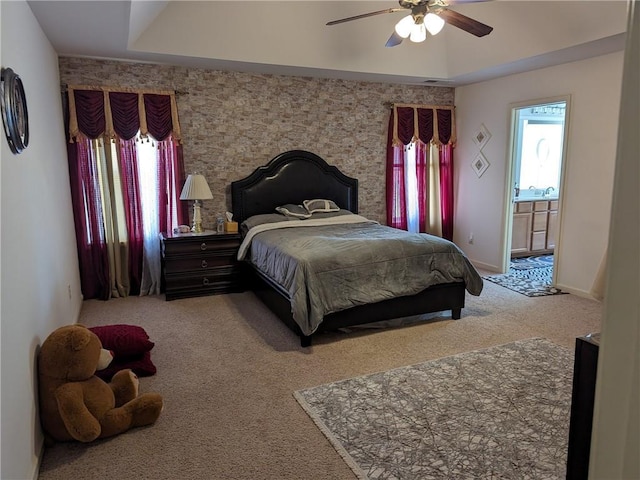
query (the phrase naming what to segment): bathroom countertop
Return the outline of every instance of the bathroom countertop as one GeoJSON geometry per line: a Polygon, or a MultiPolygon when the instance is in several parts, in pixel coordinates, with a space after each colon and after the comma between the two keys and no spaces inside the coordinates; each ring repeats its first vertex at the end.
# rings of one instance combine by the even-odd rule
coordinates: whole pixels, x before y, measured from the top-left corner
{"type": "Polygon", "coordinates": [[[557,195],[550,195],[548,196],[523,196],[515,197],[514,201],[517,202],[541,201],[559,200],[557,195]]]}

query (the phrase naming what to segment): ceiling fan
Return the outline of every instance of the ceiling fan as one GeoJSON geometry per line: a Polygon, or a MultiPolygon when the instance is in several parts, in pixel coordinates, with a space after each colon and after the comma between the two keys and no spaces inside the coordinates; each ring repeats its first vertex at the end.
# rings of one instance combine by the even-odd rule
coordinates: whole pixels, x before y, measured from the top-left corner
{"type": "Polygon", "coordinates": [[[476,2],[488,1],[490,0],[399,0],[400,8],[390,8],[383,10],[361,14],[328,22],[326,25],[334,25],[382,14],[399,12],[409,10],[410,14],[399,21],[385,46],[390,47],[398,45],[407,37],[414,42],[421,42],[425,40],[427,31],[433,35],[437,34],[443,27],[445,23],[452,25],[478,37],[482,37],[490,33],[494,28],[447,8],[451,5],[476,2]]]}

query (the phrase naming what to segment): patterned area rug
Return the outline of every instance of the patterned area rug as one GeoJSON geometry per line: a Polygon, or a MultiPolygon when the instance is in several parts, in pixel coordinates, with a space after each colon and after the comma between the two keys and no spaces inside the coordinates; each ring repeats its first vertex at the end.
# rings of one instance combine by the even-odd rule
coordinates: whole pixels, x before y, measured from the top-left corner
{"type": "Polygon", "coordinates": [[[507,344],[298,391],[293,395],[360,479],[410,480],[445,479],[564,479],[566,474],[566,457],[570,410],[573,352],[543,339],[530,339],[507,344]]]}
{"type": "Polygon", "coordinates": [[[537,256],[512,259],[509,272],[505,274],[483,276],[484,279],[530,297],[562,294],[566,293],[557,288],[552,286],[553,262],[553,255],[537,256]]]}

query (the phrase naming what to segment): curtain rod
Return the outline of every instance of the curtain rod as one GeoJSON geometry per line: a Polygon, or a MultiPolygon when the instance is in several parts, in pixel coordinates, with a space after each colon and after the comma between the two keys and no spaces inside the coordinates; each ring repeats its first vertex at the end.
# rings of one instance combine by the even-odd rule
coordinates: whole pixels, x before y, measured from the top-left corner
{"type": "MultiPolygon", "coordinates": [[[[84,85],[71,85],[74,89],[79,90],[83,89],[88,90],[114,91],[121,92],[134,93],[167,94],[175,93],[175,95],[188,95],[191,93],[187,91],[177,90],[146,89],[140,89],[125,87],[94,86],[84,85]]],[[[67,84],[61,84],[61,92],[67,92],[69,85],[67,84]]]]}
{"type": "Polygon", "coordinates": [[[452,110],[455,109],[455,105],[431,105],[419,104],[403,103],[383,102],[383,106],[390,109],[394,107],[394,106],[399,107],[421,108],[436,109],[448,109],[452,110]]]}

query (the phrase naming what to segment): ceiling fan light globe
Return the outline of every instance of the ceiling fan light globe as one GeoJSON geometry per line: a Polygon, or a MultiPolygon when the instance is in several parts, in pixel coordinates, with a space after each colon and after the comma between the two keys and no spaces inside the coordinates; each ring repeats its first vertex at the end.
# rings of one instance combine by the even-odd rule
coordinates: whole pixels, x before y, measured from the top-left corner
{"type": "Polygon", "coordinates": [[[424,23],[427,29],[431,35],[436,35],[441,31],[444,26],[445,22],[442,18],[437,15],[433,13],[428,13],[424,19],[424,23]]]}
{"type": "Polygon", "coordinates": [[[409,39],[415,43],[419,43],[425,41],[427,32],[424,24],[420,23],[415,25],[412,30],[409,39]]]}
{"type": "Polygon", "coordinates": [[[400,20],[395,27],[395,31],[400,37],[405,38],[409,37],[415,24],[414,19],[412,15],[408,15],[400,20]]]}

